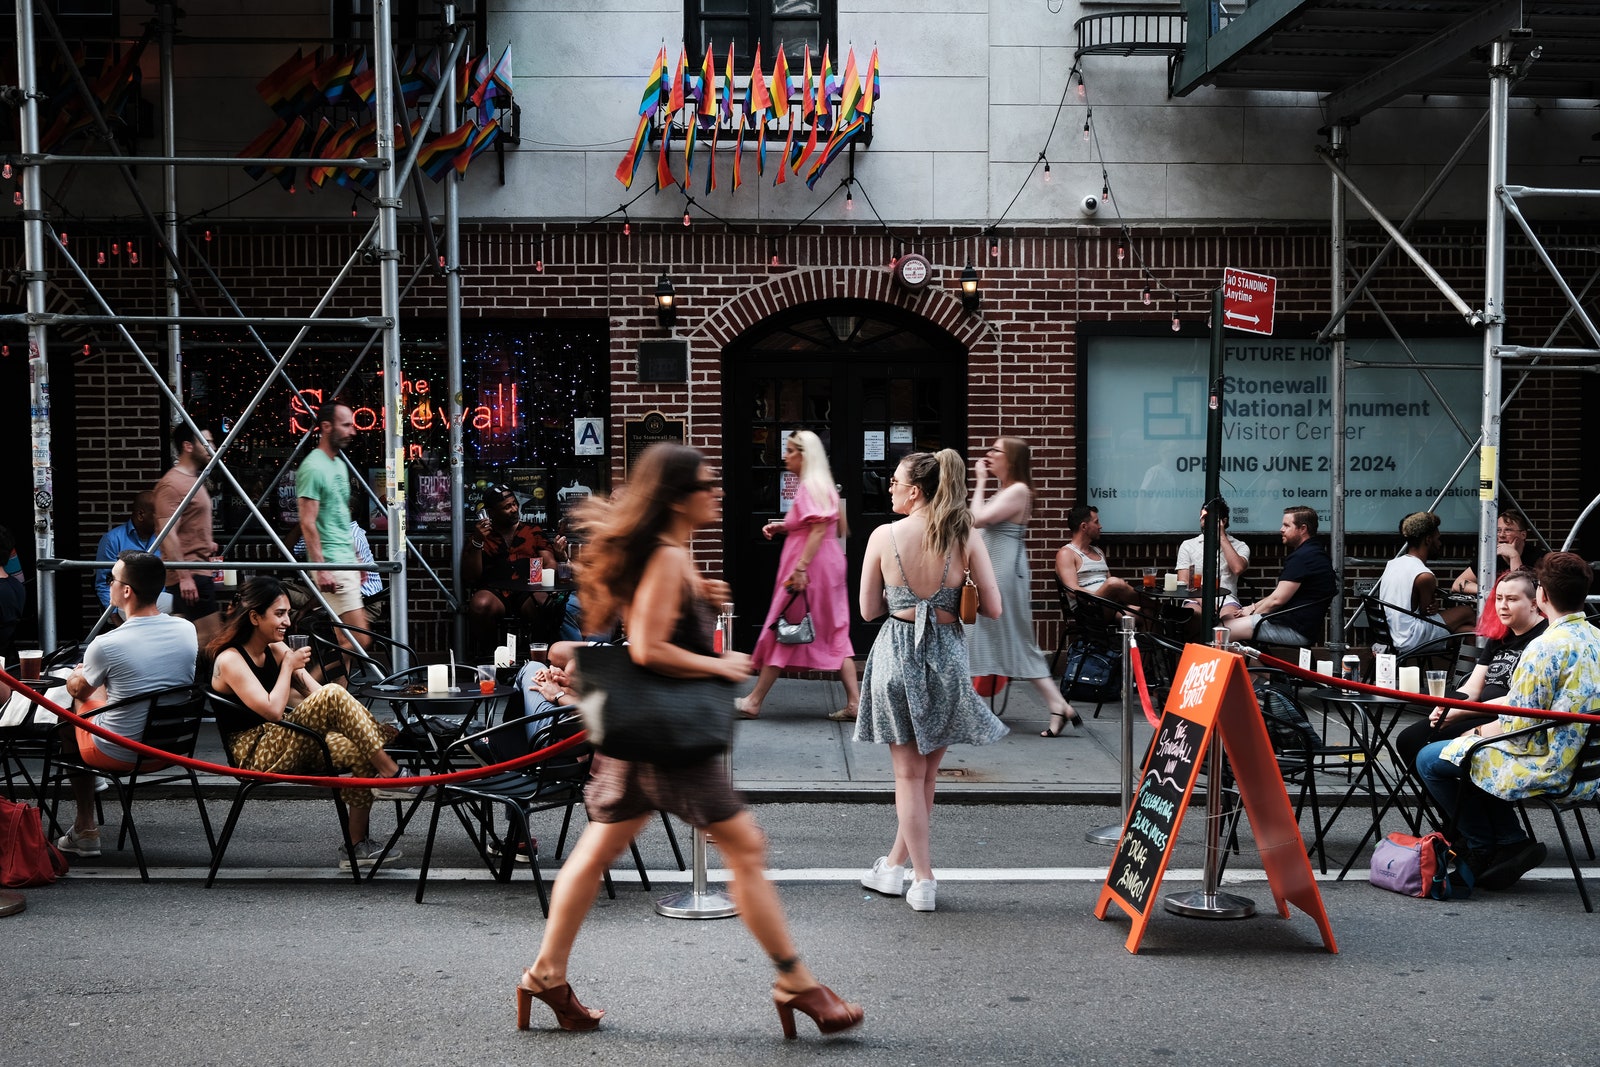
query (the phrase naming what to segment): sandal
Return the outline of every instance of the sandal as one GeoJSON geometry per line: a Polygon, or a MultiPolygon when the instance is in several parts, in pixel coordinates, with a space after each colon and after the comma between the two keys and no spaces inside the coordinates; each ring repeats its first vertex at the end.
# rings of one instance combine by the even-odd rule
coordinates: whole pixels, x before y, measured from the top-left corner
{"type": "Polygon", "coordinates": [[[531,1001],[535,998],[545,1003],[553,1012],[561,1029],[569,1031],[588,1031],[597,1029],[605,1011],[586,1007],[577,999],[570,985],[564,981],[559,985],[536,989],[527,984],[532,971],[528,968],[516,987],[517,1029],[525,1030],[530,1028],[531,1001]]]}
{"type": "Polygon", "coordinates": [[[1082,729],[1084,724],[1080,715],[1069,707],[1069,711],[1065,713],[1050,712],[1050,727],[1041,732],[1039,736],[1047,738],[1054,738],[1063,735],[1067,723],[1071,723],[1076,729],[1082,729]],[[1059,728],[1055,724],[1057,719],[1063,720],[1059,728]]]}
{"type": "Polygon", "coordinates": [[[848,706],[828,714],[826,718],[831,721],[842,722],[856,721],[858,717],[858,706],[848,706]]]}
{"type": "Polygon", "coordinates": [[[753,711],[748,697],[735,698],[734,704],[740,718],[748,720],[753,720],[759,717],[760,705],[755,705],[753,711]]]}

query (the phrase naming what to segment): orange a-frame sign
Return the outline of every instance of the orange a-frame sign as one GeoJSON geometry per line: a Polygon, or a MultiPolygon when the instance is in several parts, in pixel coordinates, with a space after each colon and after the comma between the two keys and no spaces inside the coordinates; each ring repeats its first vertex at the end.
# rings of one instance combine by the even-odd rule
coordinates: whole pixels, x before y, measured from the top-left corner
{"type": "Polygon", "coordinates": [[[1132,918],[1132,927],[1125,947],[1137,953],[1214,730],[1219,730],[1280,916],[1287,919],[1291,902],[1315,920],[1328,951],[1338,951],[1299,828],[1241,655],[1197,644],[1187,645],[1093,915],[1103,920],[1113,902],[1132,918]]]}

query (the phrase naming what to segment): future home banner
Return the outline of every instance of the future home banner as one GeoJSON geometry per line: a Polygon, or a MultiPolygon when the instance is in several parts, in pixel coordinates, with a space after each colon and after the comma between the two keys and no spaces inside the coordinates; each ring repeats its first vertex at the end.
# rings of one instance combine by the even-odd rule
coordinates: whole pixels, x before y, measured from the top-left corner
{"type": "MultiPolygon", "coordinates": [[[[1086,501],[1099,508],[1106,528],[1119,532],[1176,532],[1196,529],[1205,486],[1208,343],[1204,338],[1094,337],[1087,341],[1086,501]]],[[[1438,509],[1446,532],[1468,532],[1477,525],[1476,462],[1455,473],[1469,445],[1450,415],[1475,435],[1479,414],[1481,342],[1471,338],[1408,340],[1410,351],[1421,364],[1460,364],[1460,369],[1428,370],[1433,388],[1418,371],[1350,369],[1346,387],[1346,528],[1353,532],[1392,533],[1405,513],[1425,508],[1448,485],[1438,509]]],[[[1226,346],[1221,487],[1232,508],[1234,532],[1276,531],[1284,508],[1307,504],[1328,521],[1331,486],[1331,347],[1307,340],[1231,339],[1226,346]]],[[[1346,344],[1350,360],[1407,362],[1407,352],[1394,340],[1359,340],[1346,344]]]]}

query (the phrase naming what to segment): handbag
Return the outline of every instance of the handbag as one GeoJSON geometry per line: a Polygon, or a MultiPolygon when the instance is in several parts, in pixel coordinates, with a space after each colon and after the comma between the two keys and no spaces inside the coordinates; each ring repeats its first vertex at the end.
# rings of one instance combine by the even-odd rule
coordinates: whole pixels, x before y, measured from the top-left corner
{"type": "Polygon", "coordinates": [[[1100,703],[1120,699],[1122,686],[1122,652],[1120,648],[1105,649],[1089,648],[1079,645],[1070,650],[1060,684],[1062,695],[1068,700],[1100,703]]]}
{"type": "Polygon", "coordinates": [[[719,754],[731,747],[738,684],[718,678],[674,678],[635,664],[627,647],[603,645],[578,647],[574,654],[579,712],[593,747],[609,757],[665,767],[684,767],[719,754]]]}
{"type": "Polygon", "coordinates": [[[814,624],[809,609],[807,593],[803,589],[792,592],[785,605],[769,628],[775,632],[777,643],[792,645],[813,643],[815,636],[814,624]],[[787,616],[790,608],[797,597],[801,598],[805,612],[801,619],[795,622],[788,621],[787,616]]]}
{"type": "Polygon", "coordinates": [[[979,597],[978,589],[972,578],[970,567],[970,550],[967,557],[966,575],[961,590],[959,608],[959,620],[966,625],[974,625],[978,619],[979,597]]]}
{"type": "Polygon", "coordinates": [[[68,864],[64,856],[44,835],[39,809],[0,798],[0,886],[18,888],[48,885],[67,872],[68,864]]]}
{"type": "Polygon", "coordinates": [[[1459,861],[1442,833],[1432,832],[1419,838],[1395,830],[1377,845],[1372,856],[1369,880],[1373,885],[1404,895],[1435,900],[1463,899],[1469,897],[1474,884],[1474,876],[1469,867],[1459,861]]]}

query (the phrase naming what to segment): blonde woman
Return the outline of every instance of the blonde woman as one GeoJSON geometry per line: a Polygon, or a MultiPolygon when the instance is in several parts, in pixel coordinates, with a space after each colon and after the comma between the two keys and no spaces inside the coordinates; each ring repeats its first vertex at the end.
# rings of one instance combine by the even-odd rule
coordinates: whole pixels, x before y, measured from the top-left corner
{"type": "Polygon", "coordinates": [[[964,461],[948,448],[936,454],[912,453],[902,460],[889,484],[892,509],[905,518],[875,529],[867,545],[860,588],[860,611],[869,620],[888,615],[867,659],[855,741],[889,744],[894,771],[897,832],[892,848],[862,878],[862,886],[887,895],[905,895],[913,911],[935,911],[936,882],[931,861],[929,827],[939,766],[948,744],[991,744],[1009,732],[972,689],[965,637],[957,617],[962,585],[969,568],[980,595],[980,613],[990,619],[1000,617],[1003,602],[986,552],[969,550],[972,519],[967,503],[964,461]],[[908,861],[913,879],[909,890],[902,888],[908,861]]]}
{"type": "Polygon", "coordinates": [[[1000,437],[977,462],[972,500],[973,526],[984,531],[981,543],[987,551],[1007,610],[997,619],[980,619],[969,637],[969,665],[974,677],[994,675],[1031,682],[1047,706],[1051,720],[1041,736],[1058,737],[1068,722],[1081,729],[1082,720],[1061,693],[1035,640],[1031,606],[1031,576],[1024,539],[1031,512],[1030,450],[1026,442],[1014,437],[1000,437]],[[988,492],[991,473],[998,484],[992,496],[988,492]]]}
{"type": "Polygon", "coordinates": [[[768,616],[751,658],[760,675],[754,690],[736,703],[743,718],[757,718],[763,701],[782,669],[839,670],[848,705],[826,716],[834,721],[854,721],[858,715],[859,691],[849,632],[850,621],[845,557],[838,538],[848,530],[823,443],[813,431],[797,431],[787,439],[784,454],[784,468],[801,479],[792,507],[781,522],[768,523],[761,532],[769,540],[780,534],[786,538],[768,616]],[[797,621],[809,608],[815,632],[814,640],[806,644],[779,644],[773,624],[797,591],[805,594],[788,610],[787,621],[797,621]]]}

